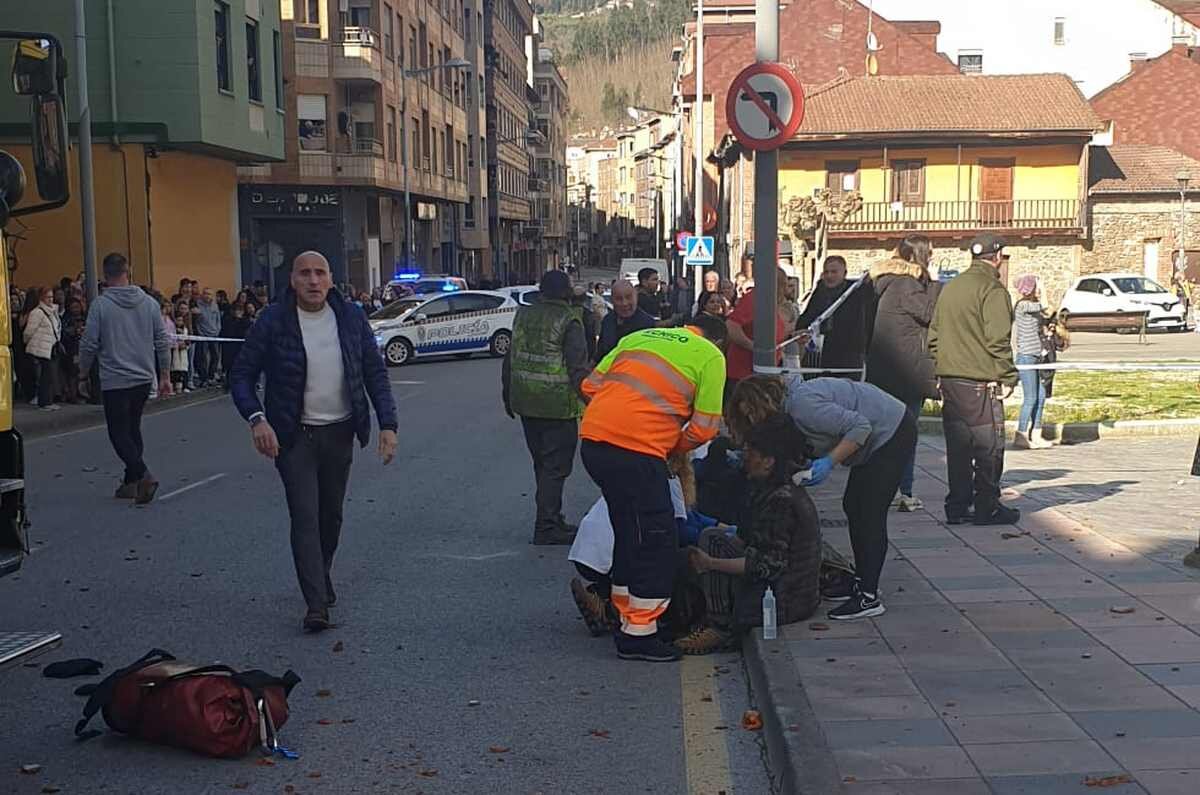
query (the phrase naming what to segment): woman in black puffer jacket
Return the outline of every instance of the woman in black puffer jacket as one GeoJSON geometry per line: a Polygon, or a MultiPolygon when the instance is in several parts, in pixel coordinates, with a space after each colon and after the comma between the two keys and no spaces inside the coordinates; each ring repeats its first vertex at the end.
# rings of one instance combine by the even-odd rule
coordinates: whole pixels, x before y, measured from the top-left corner
{"type": "MultiPolygon", "coordinates": [[[[929,279],[928,266],[932,253],[931,241],[923,235],[910,235],[899,244],[896,256],[876,264],[869,271],[874,294],[874,312],[870,313],[866,380],[904,402],[914,419],[919,415],[925,400],[939,398],[933,362],[927,347],[928,329],[941,285],[929,279]]],[[[901,511],[916,511],[922,507],[921,501],[912,496],[916,450],[915,445],[900,484],[898,506],[901,511]]]]}

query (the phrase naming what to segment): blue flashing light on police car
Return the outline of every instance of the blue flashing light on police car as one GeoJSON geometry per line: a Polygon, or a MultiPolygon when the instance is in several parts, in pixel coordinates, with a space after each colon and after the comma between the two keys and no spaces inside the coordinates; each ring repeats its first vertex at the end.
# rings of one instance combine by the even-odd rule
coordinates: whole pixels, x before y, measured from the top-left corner
{"type": "Polygon", "coordinates": [[[394,281],[414,281],[419,280],[422,276],[421,271],[397,271],[394,275],[394,281]]]}

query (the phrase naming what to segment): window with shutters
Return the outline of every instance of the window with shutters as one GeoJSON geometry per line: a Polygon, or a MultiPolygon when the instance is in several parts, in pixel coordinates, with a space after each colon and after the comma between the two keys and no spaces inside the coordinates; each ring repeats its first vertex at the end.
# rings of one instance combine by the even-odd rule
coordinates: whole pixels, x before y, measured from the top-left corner
{"type": "Polygon", "coordinates": [[[960,72],[964,74],[979,74],[983,72],[983,54],[981,51],[961,52],[958,57],[958,64],[960,72]]]}
{"type": "Polygon", "coordinates": [[[302,151],[327,151],[326,118],[326,95],[297,95],[297,112],[299,127],[299,146],[302,151]]]}
{"type": "Polygon", "coordinates": [[[394,59],[395,47],[394,37],[395,33],[395,20],[391,6],[385,3],[382,8],[382,12],[384,32],[384,53],[388,59],[394,59]]]}
{"type": "Polygon", "coordinates": [[[396,114],[396,109],[392,106],[388,106],[387,133],[387,155],[390,162],[397,162],[397,147],[396,114]]]}
{"type": "Polygon", "coordinates": [[[851,161],[830,161],[826,162],[827,180],[827,187],[835,196],[859,190],[860,185],[859,160],[851,161]]]}
{"type": "Polygon", "coordinates": [[[230,69],[230,52],[229,45],[230,25],[229,21],[230,15],[229,5],[224,2],[216,2],[214,6],[215,38],[217,82],[218,90],[226,92],[231,92],[230,69]]]}
{"type": "Polygon", "coordinates": [[[1065,29],[1066,20],[1062,16],[1054,19],[1054,44],[1057,46],[1062,46],[1066,44],[1065,29]]]}
{"type": "Polygon", "coordinates": [[[259,33],[259,27],[257,22],[248,18],[245,25],[246,32],[248,93],[250,101],[262,102],[262,90],[259,33]]]}
{"type": "Polygon", "coordinates": [[[922,205],[925,199],[925,160],[901,160],[893,162],[892,202],[900,202],[907,206],[922,205]]]}

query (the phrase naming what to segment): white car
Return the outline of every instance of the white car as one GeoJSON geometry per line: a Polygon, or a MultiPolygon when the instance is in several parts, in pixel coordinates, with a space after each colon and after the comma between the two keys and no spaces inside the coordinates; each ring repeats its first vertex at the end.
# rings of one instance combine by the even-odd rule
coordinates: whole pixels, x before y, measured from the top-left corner
{"type": "Polygon", "coordinates": [[[394,366],[406,365],[415,358],[446,355],[458,355],[465,358],[474,353],[485,352],[496,357],[505,356],[511,344],[513,321],[519,306],[511,296],[495,291],[462,291],[434,296],[394,318],[373,317],[370,321],[379,348],[388,364],[394,366]]]}
{"type": "Polygon", "coordinates": [[[1093,274],[1079,278],[1067,292],[1060,305],[1060,317],[1065,322],[1070,315],[1084,315],[1095,313],[1149,312],[1146,325],[1147,329],[1166,328],[1175,331],[1183,331],[1186,323],[1183,303],[1173,294],[1153,280],[1133,273],[1093,274]]]}
{"type": "MultiPolygon", "coordinates": [[[[536,303],[540,298],[540,288],[536,284],[503,288],[498,292],[507,293],[521,306],[530,306],[536,303]]],[[[611,296],[609,292],[599,296],[593,292],[589,291],[585,294],[593,304],[598,300],[603,304],[605,314],[612,309],[611,296]]]]}

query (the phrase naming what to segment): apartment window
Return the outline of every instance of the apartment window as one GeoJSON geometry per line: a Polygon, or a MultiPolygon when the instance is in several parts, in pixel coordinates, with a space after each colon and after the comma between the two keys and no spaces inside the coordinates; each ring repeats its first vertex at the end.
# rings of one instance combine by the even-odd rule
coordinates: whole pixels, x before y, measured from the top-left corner
{"type": "Polygon", "coordinates": [[[397,143],[396,120],[396,109],[392,106],[388,106],[387,137],[387,155],[390,162],[397,162],[397,143]]]}
{"type": "Polygon", "coordinates": [[[327,151],[326,114],[326,95],[297,95],[297,111],[299,130],[299,146],[302,151],[327,151]]]}
{"type": "Polygon", "coordinates": [[[1054,19],[1054,44],[1057,46],[1061,46],[1065,45],[1065,26],[1066,22],[1065,18],[1059,17],[1054,19]]]}
{"type": "Polygon", "coordinates": [[[835,195],[859,190],[860,180],[858,161],[828,161],[826,165],[827,177],[827,188],[835,195]]]}
{"type": "Polygon", "coordinates": [[[418,46],[417,31],[415,27],[411,26],[409,28],[410,35],[409,44],[409,63],[408,68],[413,69],[417,68],[418,64],[418,46]]]}
{"type": "MultiPolygon", "coordinates": [[[[420,22],[419,26],[417,40],[418,51],[421,59],[420,68],[428,68],[430,64],[432,52],[432,48],[427,46],[427,30],[425,22],[420,22]]],[[[415,62],[417,53],[414,53],[414,62],[415,62]]]]}
{"type": "Polygon", "coordinates": [[[230,25],[229,20],[230,13],[228,4],[224,2],[216,2],[214,8],[217,85],[220,91],[231,92],[229,36],[230,25]]]}
{"type": "Polygon", "coordinates": [[[419,120],[414,117],[411,121],[411,156],[414,164],[419,163],[421,155],[421,130],[419,120]]]}
{"type": "Polygon", "coordinates": [[[472,230],[475,226],[475,207],[476,197],[472,195],[469,199],[464,208],[464,227],[472,230]]]}
{"type": "Polygon", "coordinates": [[[431,146],[429,115],[428,111],[422,111],[420,128],[423,141],[423,146],[420,150],[423,154],[423,163],[425,170],[430,170],[432,144],[431,146]]]}
{"type": "MultiPolygon", "coordinates": [[[[449,96],[453,93],[449,84],[454,80],[456,80],[458,75],[455,71],[443,68],[439,70],[442,75],[442,86],[443,92],[449,96]]],[[[450,47],[445,46],[439,63],[442,65],[451,62],[452,56],[450,47]]]]}
{"type": "Polygon", "coordinates": [[[907,206],[922,205],[925,199],[925,160],[903,160],[893,162],[892,201],[902,203],[907,206]]]}
{"type": "Polygon", "coordinates": [[[247,19],[246,25],[248,90],[250,101],[262,102],[262,90],[259,53],[259,27],[256,21],[247,19]]]}
{"type": "Polygon", "coordinates": [[[444,134],[442,138],[445,163],[445,173],[452,176],[455,172],[455,143],[453,129],[451,125],[446,125],[444,134]]]}
{"type": "Polygon", "coordinates": [[[384,25],[384,52],[387,58],[394,59],[394,44],[395,20],[391,6],[387,4],[383,4],[383,9],[382,13],[384,25]]]}
{"type": "Polygon", "coordinates": [[[403,42],[404,25],[402,16],[397,13],[395,21],[396,26],[395,31],[400,38],[397,43],[396,48],[396,59],[400,68],[403,69],[405,66],[405,56],[403,42]]]}
{"type": "Polygon", "coordinates": [[[297,38],[316,39],[321,39],[319,0],[295,0],[294,4],[296,29],[297,38]]]}
{"type": "Polygon", "coordinates": [[[282,70],[282,51],[281,34],[277,31],[273,31],[273,38],[274,68],[274,77],[276,106],[278,110],[283,110],[284,106],[284,88],[282,70]]]}
{"type": "Polygon", "coordinates": [[[983,53],[978,51],[973,52],[964,52],[959,54],[958,59],[958,64],[960,72],[964,74],[978,74],[983,72],[983,53]]]}

